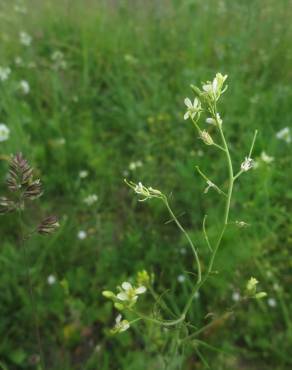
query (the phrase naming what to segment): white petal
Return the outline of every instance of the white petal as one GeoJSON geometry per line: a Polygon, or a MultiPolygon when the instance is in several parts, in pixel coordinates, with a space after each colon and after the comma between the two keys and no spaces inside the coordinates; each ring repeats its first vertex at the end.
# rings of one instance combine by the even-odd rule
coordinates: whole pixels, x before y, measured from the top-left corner
{"type": "Polygon", "coordinates": [[[116,320],[116,324],[119,324],[122,318],[122,315],[120,314],[116,317],[115,322],[116,320]]]}
{"type": "Polygon", "coordinates": [[[127,290],[132,289],[132,285],[128,282],[124,282],[122,283],[122,287],[125,291],[129,291],[127,290]]]}
{"type": "Polygon", "coordinates": [[[184,120],[187,120],[189,117],[189,112],[187,111],[184,115],[184,120]]]}
{"type": "Polygon", "coordinates": [[[122,293],[118,293],[117,296],[118,299],[124,301],[128,300],[128,295],[124,292],[120,292],[122,293]]]}
{"type": "Polygon", "coordinates": [[[192,103],[190,99],[189,98],[185,98],[184,101],[185,105],[189,108],[192,108],[192,103]]]}
{"type": "Polygon", "coordinates": [[[147,290],[145,286],[141,286],[139,287],[135,290],[136,294],[142,294],[147,290]]]}
{"type": "Polygon", "coordinates": [[[123,332],[127,330],[128,328],[129,330],[130,325],[128,321],[124,320],[122,323],[122,325],[120,331],[121,332],[123,332]]]}

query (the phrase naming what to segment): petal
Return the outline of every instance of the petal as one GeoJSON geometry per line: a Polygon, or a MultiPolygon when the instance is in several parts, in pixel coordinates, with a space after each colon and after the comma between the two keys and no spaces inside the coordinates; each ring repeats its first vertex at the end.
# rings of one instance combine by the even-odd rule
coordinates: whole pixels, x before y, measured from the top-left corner
{"type": "Polygon", "coordinates": [[[122,318],[122,315],[120,314],[116,317],[115,322],[116,320],[116,324],[119,324],[122,318]]]}
{"type": "Polygon", "coordinates": [[[196,108],[198,106],[199,102],[198,98],[195,98],[193,104],[193,108],[196,108]]]}
{"type": "Polygon", "coordinates": [[[185,105],[189,108],[192,108],[192,103],[190,99],[189,98],[185,98],[184,101],[185,105]]]}
{"type": "Polygon", "coordinates": [[[128,295],[124,292],[119,293],[117,294],[117,298],[122,301],[124,301],[128,300],[128,295]]]}
{"type": "Polygon", "coordinates": [[[130,289],[132,289],[132,285],[128,282],[123,282],[122,284],[122,288],[127,291],[130,289]]]}
{"type": "Polygon", "coordinates": [[[135,290],[136,295],[137,294],[142,294],[147,290],[145,286],[141,286],[139,287],[135,290]]]}
{"type": "Polygon", "coordinates": [[[189,112],[187,111],[184,115],[184,120],[187,120],[189,117],[189,112]]]}

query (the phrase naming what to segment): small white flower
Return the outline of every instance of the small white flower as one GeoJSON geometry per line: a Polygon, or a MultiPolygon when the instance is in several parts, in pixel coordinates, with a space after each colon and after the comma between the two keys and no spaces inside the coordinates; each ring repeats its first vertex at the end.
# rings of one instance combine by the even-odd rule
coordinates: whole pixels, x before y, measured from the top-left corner
{"type": "Polygon", "coordinates": [[[133,171],[140,167],[142,167],[142,163],[141,161],[137,161],[135,162],[131,162],[129,165],[129,169],[133,171]]]}
{"type": "Polygon", "coordinates": [[[280,131],[276,133],[276,138],[279,138],[277,139],[282,140],[289,144],[290,142],[291,144],[291,137],[290,128],[288,127],[286,127],[280,130],[280,131]]]}
{"type": "Polygon", "coordinates": [[[120,314],[116,317],[115,321],[115,325],[113,329],[112,328],[112,333],[120,333],[125,331],[130,328],[130,323],[126,320],[122,320],[122,315],[120,314]]]}
{"type": "Polygon", "coordinates": [[[177,280],[179,283],[184,283],[186,279],[186,277],[182,274],[180,275],[178,275],[177,280]]]}
{"type": "Polygon", "coordinates": [[[92,206],[93,204],[97,202],[98,198],[99,197],[95,194],[90,194],[92,195],[88,195],[84,200],[84,203],[88,205],[88,206],[92,206]]]}
{"type": "Polygon", "coordinates": [[[27,33],[23,31],[19,33],[19,35],[20,43],[25,46],[30,46],[30,45],[32,41],[32,37],[27,33]]]}
{"type": "Polygon", "coordinates": [[[221,73],[217,73],[215,77],[212,82],[208,81],[202,85],[202,87],[206,95],[215,100],[218,100],[221,94],[223,94],[226,90],[226,86],[223,90],[223,85],[228,76],[226,75],[223,76],[221,73]]]}
{"type": "Polygon", "coordinates": [[[140,182],[137,184],[136,184],[132,182],[128,182],[125,180],[128,185],[134,190],[136,194],[141,195],[145,198],[140,200],[140,201],[144,201],[151,198],[161,198],[163,195],[160,191],[151,187],[148,187],[148,188],[145,186],[140,182]]]}
{"type": "Polygon", "coordinates": [[[79,177],[82,179],[86,178],[88,175],[89,174],[87,170],[83,170],[79,172],[79,177]]]}
{"type": "Polygon", "coordinates": [[[10,130],[9,129],[4,123],[0,123],[0,142],[2,142],[8,140],[10,134],[10,130]]]}
{"type": "Polygon", "coordinates": [[[249,226],[249,224],[244,221],[240,221],[236,220],[235,223],[238,227],[243,228],[249,226]]]}
{"type": "Polygon", "coordinates": [[[268,298],[267,302],[269,306],[274,308],[275,307],[277,306],[277,303],[275,299],[273,298],[268,298]]]}
{"type": "Polygon", "coordinates": [[[136,303],[137,299],[138,299],[138,295],[142,294],[146,292],[146,287],[142,285],[136,288],[131,285],[131,283],[127,282],[123,282],[120,289],[121,290],[120,293],[117,294],[117,298],[122,301],[128,301],[128,302],[133,304],[136,303]]]}
{"type": "Polygon", "coordinates": [[[217,123],[220,125],[222,125],[223,121],[222,120],[219,113],[216,114],[216,119],[211,117],[210,117],[206,119],[206,123],[214,125],[217,125],[217,123]]]}
{"type": "Polygon", "coordinates": [[[56,283],[56,277],[53,275],[49,275],[47,279],[47,283],[50,285],[52,285],[56,283]]]}
{"type": "Polygon", "coordinates": [[[80,230],[77,235],[78,239],[82,240],[86,239],[87,236],[87,232],[83,230],[80,230]]]}
{"type": "Polygon", "coordinates": [[[241,170],[245,172],[249,170],[253,167],[253,160],[251,158],[247,157],[246,156],[244,162],[242,162],[241,166],[241,170]]]}
{"type": "Polygon", "coordinates": [[[204,191],[205,194],[208,193],[209,189],[211,188],[215,188],[216,187],[214,183],[213,183],[209,180],[207,180],[207,186],[204,191]]]}
{"type": "Polygon", "coordinates": [[[11,72],[11,69],[8,67],[1,67],[0,65],[0,81],[4,81],[7,80],[11,72]]]}
{"type": "Polygon", "coordinates": [[[236,302],[238,302],[240,299],[241,298],[239,293],[237,292],[233,292],[232,296],[232,300],[236,302]]]}
{"type": "Polygon", "coordinates": [[[15,56],[14,63],[18,66],[22,66],[23,64],[23,59],[21,57],[17,56],[16,58],[15,56]]]}
{"type": "Polygon", "coordinates": [[[23,94],[25,94],[25,95],[29,93],[30,92],[30,88],[29,83],[25,80],[21,80],[19,86],[23,94]]]}
{"type": "Polygon", "coordinates": [[[55,70],[62,69],[66,69],[67,65],[66,61],[64,59],[64,55],[61,51],[57,50],[53,52],[51,56],[51,60],[54,62],[53,67],[55,70]]]}
{"type": "Polygon", "coordinates": [[[186,120],[191,117],[193,120],[198,113],[199,115],[202,110],[200,101],[196,97],[193,102],[193,104],[189,98],[185,98],[184,102],[187,107],[187,111],[184,115],[184,120],[186,120]]]}
{"type": "Polygon", "coordinates": [[[274,161],[274,157],[268,155],[268,153],[267,155],[265,151],[262,151],[261,156],[261,160],[266,163],[269,164],[273,162],[274,161]]]}

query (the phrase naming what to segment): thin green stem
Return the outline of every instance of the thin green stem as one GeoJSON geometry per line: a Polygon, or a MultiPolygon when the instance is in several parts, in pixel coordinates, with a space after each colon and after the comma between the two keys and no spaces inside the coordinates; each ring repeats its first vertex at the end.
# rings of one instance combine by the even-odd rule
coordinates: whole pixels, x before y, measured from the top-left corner
{"type": "Polygon", "coordinates": [[[38,348],[40,356],[40,362],[41,370],[45,370],[45,366],[43,350],[40,332],[38,316],[37,312],[36,303],[33,290],[31,275],[30,276],[28,257],[25,243],[25,239],[23,229],[23,223],[22,218],[21,211],[19,208],[18,213],[20,233],[20,240],[21,248],[23,253],[24,263],[26,271],[28,285],[32,311],[33,311],[34,322],[35,328],[35,332],[38,344],[38,348]]]}
{"type": "Polygon", "coordinates": [[[170,214],[178,227],[184,235],[188,242],[193,252],[195,259],[197,267],[197,274],[198,272],[197,279],[197,284],[200,283],[201,279],[201,266],[199,258],[198,253],[191,239],[188,234],[180,223],[170,207],[168,201],[166,197],[164,197],[163,200],[170,214]]]}

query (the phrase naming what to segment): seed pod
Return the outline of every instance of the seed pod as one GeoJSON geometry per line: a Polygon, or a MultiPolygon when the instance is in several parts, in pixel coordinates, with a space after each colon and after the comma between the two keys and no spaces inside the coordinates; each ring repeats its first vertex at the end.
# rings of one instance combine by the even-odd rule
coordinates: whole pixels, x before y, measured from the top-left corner
{"type": "Polygon", "coordinates": [[[56,229],[60,226],[58,220],[56,216],[49,216],[42,221],[37,228],[37,232],[44,235],[46,234],[50,234],[56,231],[56,229]]]}

